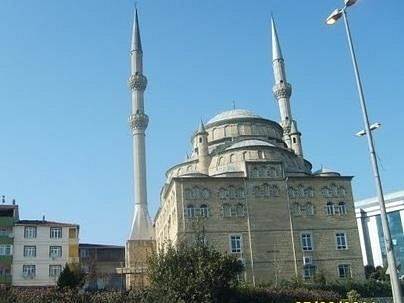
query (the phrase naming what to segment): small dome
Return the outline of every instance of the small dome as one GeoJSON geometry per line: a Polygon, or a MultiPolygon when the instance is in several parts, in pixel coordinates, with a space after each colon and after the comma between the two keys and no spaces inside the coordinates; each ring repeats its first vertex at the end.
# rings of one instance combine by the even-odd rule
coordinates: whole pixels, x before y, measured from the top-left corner
{"type": "Polygon", "coordinates": [[[314,172],[313,174],[319,176],[340,176],[340,172],[339,174],[338,172],[331,169],[325,168],[322,167],[322,168],[314,172]]]}
{"type": "Polygon", "coordinates": [[[242,109],[235,109],[227,111],[218,114],[208,121],[207,124],[211,124],[216,122],[228,120],[232,119],[247,118],[255,118],[262,119],[262,117],[250,111],[242,109]]]}
{"type": "Polygon", "coordinates": [[[239,148],[255,146],[256,146],[275,147],[276,146],[268,142],[260,140],[244,140],[240,142],[238,142],[236,143],[227,148],[226,150],[229,150],[239,148]]]}

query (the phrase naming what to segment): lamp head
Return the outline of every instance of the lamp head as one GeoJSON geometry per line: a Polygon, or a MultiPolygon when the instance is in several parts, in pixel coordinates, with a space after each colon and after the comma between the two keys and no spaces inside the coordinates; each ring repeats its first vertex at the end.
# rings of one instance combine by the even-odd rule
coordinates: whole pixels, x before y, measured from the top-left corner
{"type": "Polygon", "coordinates": [[[335,24],[341,17],[343,12],[342,9],[335,9],[326,20],[326,24],[331,25],[335,24]]]}
{"type": "Polygon", "coordinates": [[[345,7],[346,6],[348,7],[353,5],[358,1],[356,0],[344,0],[345,7]]]}

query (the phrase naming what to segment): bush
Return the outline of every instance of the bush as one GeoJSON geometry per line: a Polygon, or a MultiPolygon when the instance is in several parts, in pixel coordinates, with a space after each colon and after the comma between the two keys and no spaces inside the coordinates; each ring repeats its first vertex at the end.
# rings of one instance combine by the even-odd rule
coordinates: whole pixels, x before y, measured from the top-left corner
{"type": "Polygon", "coordinates": [[[200,303],[225,302],[238,283],[237,276],[243,272],[243,267],[242,263],[232,256],[222,253],[207,245],[202,241],[197,240],[195,244],[189,246],[186,242],[181,243],[175,247],[169,244],[167,245],[166,249],[152,255],[148,263],[148,275],[150,283],[150,290],[156,302],[173,302],[200,303]]]}
{"type": "Polygon", "coordinates": [[[57,286],[60,288],[74,288],[81,287],[84,283],[84,273],[80,270],[81,269],[77,266],[66,264],[66,265],[60,275],[57,282],[57,286]]]}
{"type": "MultiPolygon", "coordinates": [[[[71,289],[65,290],[55,289],[18,289],[14,288],[5,290],[0,292],[0,303],[95,303],[166,303],[173,303],[186,302],[179,300],[172,300],[167,298],[156,301],[154,295],[148,290],[124,292],[114,291],[110,291],[90,293],[80,293],[71,289]]],[[[221,302],[232,303],[291,303],[309,301],[314,302],[316,301],[339,302],[339,298],[337,294],[325,291],[312,291],[300,288],[295,289],[285,288],[243,288],[241,289],[233,289],[226,300],[221,302]]],[[[211,301],[204,302],[215,302],[215,298],[211,301]]]]}

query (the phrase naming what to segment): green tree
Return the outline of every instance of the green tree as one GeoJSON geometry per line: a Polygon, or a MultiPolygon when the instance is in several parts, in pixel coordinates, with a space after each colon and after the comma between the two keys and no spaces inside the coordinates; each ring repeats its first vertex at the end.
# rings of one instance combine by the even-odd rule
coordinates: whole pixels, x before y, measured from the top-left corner
{"type": "Polygon", "coordinates": [[[238,285],[238,277],[243,271],[243,264],[234,257],[220,253],[212,247],[205,244],[204,235],[196,234],[195,241],[191,244],[182,241],[175,247],[168,242],[165,249],[154,254],[149,258],[148,265],[148,273],[150,284],[150,289],[157,302],[183,303],[202,303],[225,302],[231,292],[238,285]]]}
{"type": "Polygon", "coordinates": [[[57,286],[60,288],[74,288],[83,286],[85,274],[81,271],[79,266],[75,266],[71,264],[66,264],[66,265],[60,275],[57,282],[57,286]]]}
{"type": "Polygon", "coordinates": [[[366,279],[369,279],[372,274],[376,271],[375,267],[372,265],[367,265],[364,267],[365,275],[366,279]]]}

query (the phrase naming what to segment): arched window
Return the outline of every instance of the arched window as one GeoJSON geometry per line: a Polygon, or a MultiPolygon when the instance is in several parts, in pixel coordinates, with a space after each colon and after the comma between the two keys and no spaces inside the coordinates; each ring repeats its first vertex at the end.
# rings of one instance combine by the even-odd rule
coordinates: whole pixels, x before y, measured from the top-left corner
{"type": "Polygon", "coordinates": [[[242,154],[242,158],[243,160],[247,160],[247,156],[248,152],[246,151],[245,150],[242,154]]]}
{"type": "Polygon", "coordinates": [[[192,218],[195,217],[195,209],[193,205],[192,204],[188,204],[186,208],[186,215],[188,218],[192,218]]]}
{"type": "Polygon", "coordinates": [[[314,215],[314,205],[313,207],[312,203],[308,202],[306,205],[306,216],[307,214],[309,216],[314,215]]]}
{"type": "Polygon", "coordinates": [[[233,186],[229,186],[228,189],[229,193],[229,197],[231,200],[235,199],[236,193],[236,191],[234,187],[233,186]]]}
{"type": "Polygon", "coordinates": [[[219,198],[220,200],[224,200],[227,199],[228,195],[228,193],[226,189],[222,188],[220,188],[219,191],[219,198]]]}
{"type": "Polygon", "coordinates": [[[242,217],[245,216],[245,209],[243,204],[239,203],[240,204],[237,204],[236,208],[236,212],[238,217],[242,217]]]}
{"type": "Polygon", "coordinates": [[[231,217],[231,206],[229,204],[225,203],[222,206],[222,211],[223,217],[231,217]]]}
{"type": "Polygon", "coordinates": [[[326,207],[326,214],[329,215],[334,215],[334,204],[331,202],[327,202],[326,207]]]}
{"type": "Polygon", "coordinates": [[[200,216],[203,217],[208,217],[208,206],[206,204],[202,204],[200,207],[200,216]]]}
{"type": "Polygon", "coordinates": [[[214,140],[218,138],[218,129],[216,128],[214,128],[212,132],[213,136],[212,140],[213,139],[214,140]]]}
{"type": "Polygon", "coordinates": [[[338,206],[339,210],[339,214],[342,215],[346,215],[347,213],[347,206],[345,202],[339,202],[338,206]]]}
{"type": "Polygon", "coordinates": [[[299,203],[294,203],[293,207],[293,211],[292,209],[294,215],[296,216],[300,216],[301,214],[301,208],[299,203]]]}
{"type": "Polygon", "coordinates": [[[231,154],[229,160],[230,163],[234,163],[236,161],[236,157],[235,154],[231,154]]]}

